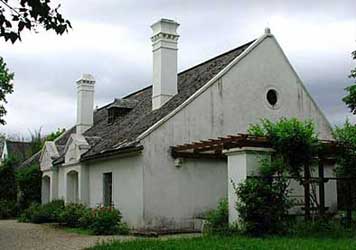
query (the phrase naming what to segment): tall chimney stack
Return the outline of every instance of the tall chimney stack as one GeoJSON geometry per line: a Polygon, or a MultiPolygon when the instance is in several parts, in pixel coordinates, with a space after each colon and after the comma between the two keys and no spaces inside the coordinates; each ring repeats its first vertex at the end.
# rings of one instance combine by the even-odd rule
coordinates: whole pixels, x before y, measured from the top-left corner
{"type": "Polygon", "coordinates": [[[177,62],[178,40],[179,36],[177,33],[178,23],[172,20],[166,19],[162,19],[152,25],[153,34],[151,38],[153,50],[153,78],[152,107],[153,110],[158,109],[172,97],[177,94],[177,62]]]}
{"type": "Polygon", "coordinates": [[[93,117],[94,95],[94,88],[95,80],[93,76],[89,74],[83,74],[81,78],[76,82],[77,84],[77,117],[76,130],[77,134],[83,134],[87,130],[93,125],[93,117]]]}

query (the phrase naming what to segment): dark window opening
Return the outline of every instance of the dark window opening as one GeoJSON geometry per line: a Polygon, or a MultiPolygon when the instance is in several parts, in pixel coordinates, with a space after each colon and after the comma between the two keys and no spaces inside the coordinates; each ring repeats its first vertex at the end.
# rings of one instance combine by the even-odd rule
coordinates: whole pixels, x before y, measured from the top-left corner
{"type": "Polygon", "coordinates": [[[108,123],[110,124],[114,123],[116,119],[125,115],[130,112],[131,109],[126,108],[112,107],[108,109],[108,123]]]}
{"type": "Polygon", "coordinates": [[[278,100],[278,95],[276,91],[277,90],[272,89],[270,90],[268,90],[267,95],[266,97],[269,104],[273,106],[276,105],[276,104],[278,100]]]}
{"type": "Polygon", "coordinates": [[[113,205],[112,202],[112,174],[111,172],[109,173],[104,173],[103,176],[103,183],[104,181],[103,190],[104,202],[103,202],[105,207],[110,207],[113,205]]]}

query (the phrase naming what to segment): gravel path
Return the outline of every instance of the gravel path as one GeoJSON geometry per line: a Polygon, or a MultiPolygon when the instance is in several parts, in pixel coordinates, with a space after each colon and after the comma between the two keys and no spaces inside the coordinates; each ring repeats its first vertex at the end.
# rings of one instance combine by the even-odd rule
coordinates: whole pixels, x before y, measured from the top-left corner
{"type": "Polygon", "coordinates": [[[55,250],[59,249],[67,250],[82,249],[88,247],[93,246],[99,242],[115,240],[128,240],[134,238],[131,236],[88,236],[65,232],[60,229],[56,229],[49,225],[41,225],[26,223],[19,223],[14,220],[0,220],[0,250],[48,250],[46,249],[55,250]]]}

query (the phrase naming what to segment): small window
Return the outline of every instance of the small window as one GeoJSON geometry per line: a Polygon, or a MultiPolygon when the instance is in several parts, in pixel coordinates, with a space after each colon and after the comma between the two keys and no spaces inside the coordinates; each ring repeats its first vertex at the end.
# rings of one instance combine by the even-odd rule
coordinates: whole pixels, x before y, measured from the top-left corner
{"type": "Polygon", "coordinates": [[[114,107],[110,107],[109,109],[108,107],[108,123],[111,124],[115,122],[119,117],[123,117],[125,115],[130,112],[131,109],[127,108],[114,107]]]}
{"type": "Polygon", "coordinates": [[[268,91],[266,97],[268,102],[271,106],[275,106],[277,104],[278,100],[278,94],[276,90],[272,89],[271,89],[269,90],[268,91]]]}
{"type": "Polygon", "coordinates": [[[108,111],[108,123],[110,124],[114,123],[114,121],[118,118],[120,114],[120,110],[117,108],[110,108],[108,111]]]}
{"type": "Polygon", "coordinates": [[[111,172],[109,173],[104,173],[103,176],[103,194],[104,198],[103,202],[105,207],[110,207],[113,205],[112,202],[112,174],[111,172]]]}

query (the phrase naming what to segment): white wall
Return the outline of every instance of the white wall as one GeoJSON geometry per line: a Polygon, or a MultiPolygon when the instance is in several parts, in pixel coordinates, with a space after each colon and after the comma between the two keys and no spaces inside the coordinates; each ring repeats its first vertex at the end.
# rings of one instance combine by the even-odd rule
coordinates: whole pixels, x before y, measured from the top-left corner
{"type": "Polygon", "coordinates": [[[93,162],[86,166],[89,174],[89,188],[90,206],[95,208],[99,204],[103,204],[103,173],[112,172],[112,181],[113,203],[121,212],[123,216],[123,220],[127,222],[132,227],[142,227],[143,205],[143,179],[142,156],[131,156],[131,157],[111,159],[112,160],[102,160],[95,162],[93,162]]]}
{"type": "Polygon", "coordinates": [[[197,217],[201,217],[202,214],[216,207],[216,205],[221,198],[226,198],[227,194],[227,169],[225,160],[199,160],[185,159],[179,168],[174,166],[173,162],[168,159],[169,153],[160,151],[164,149],[164,144],[160,144],[156,142],[151,144],[159,152],[157,156],[167,157],[167,159],[160,159],[156,157],[157,161],[152,166],[147,159],[144,163],[144,220],[146,228],[161,229],[193,229],[199,227],[200,221],[197,217]],[[167,164],[168,160],[172,164],[167,164]]]}
{"type": "Polygon", "coordinates": [[[171,227],[183,227],[194,217],[195,213],[201,212],[204,208],[196,203],[192,203],[192,193],[200,187],[204,186],[197,195],[201,200],[202,204],[215,204],[222,194],[226,194],[227,183],[226,176],[226,162],[202,162],[191,165],[187,164],[180,169],[174,167],[174,162],[169,153],[170,146],[239,133],[246,132],[249,125],[257,122],[262,118],[276,120],[282,117],[296,117],[300,119],[311,119],[315,122],[321,138],[331,138],[331,131],[329,125],[307,94],[273,38],[268,37],[228,72],[198,97],[142,140],[145,149],[143,152],[145,160],[144,169],[144,216],[146,225],[153,226],[167,225],[171,227]],[[273,109],[268,105],[265,96],[267,91],[271,86],[279,92],[279,108],[273,109]]]}

